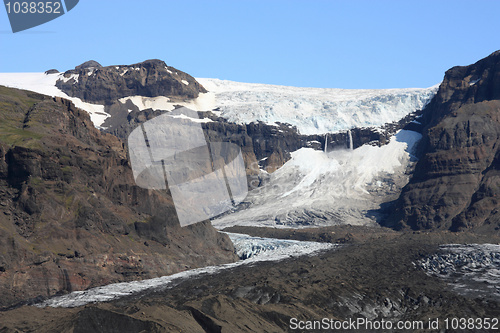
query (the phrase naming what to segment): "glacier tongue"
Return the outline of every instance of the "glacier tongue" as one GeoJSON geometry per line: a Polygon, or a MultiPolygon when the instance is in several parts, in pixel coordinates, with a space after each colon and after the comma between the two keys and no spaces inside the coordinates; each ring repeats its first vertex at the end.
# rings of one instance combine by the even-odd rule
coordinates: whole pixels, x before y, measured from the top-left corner
{"type": "Polygon", "coordinates": [[[236,211],[218,218],[212,221],[214,226],[221,229],[234,225],[280,227],[289,227],[296,228],[308,226],[322,226],[340,224],[367,225],[376,223],[370,218],[366,217],[368,211],[379,208],[380,203],[391,198],[391,194],[397,194],[400,188],[407,183],[408,177],[405,172],[411,160],[412,151],[422,135],[412,131],[401,130],[391,138],[390,143],[382,147],[365,145],[353,150],[336,150],[326,153],[308,148],[304,148],[292,153],[292,159],[279,169],[270,175],[266,184],[251,191],[243,204],[236,211]]]}
{"type": "Polygon", "coordinates": [[[277,261],[292,257],[310,255],[323,251],[336,248],[338,244],[311,242],[305,242],[275,239],[268,238],[252,237],[247,235],[228,233],[229,236],[234,243],[236,252],[242,257],[249,258],[234,263],[215,266],[209,266],[190,270],[167,276],[157,278],[138,281],[116,283],[90,289],[83,291],[77,291],[64,295],[54,297],[34,305],[41,308],[48,307],[74,307],[83,306],[90,303],[103,302],[111,301],[126,296],[157,288],[173,288],[184,280],[218,272],[243,265],[254,264],[261,261],[277,261]]]}
{"type": "Polygon", "coordinates": [[[411,113],[424,107],[433,97],[437,93],[438,85],[428,88],[384,89],[340,89],[306,88],[260,84],[243,83],[224,80],[196,78],[213,96],[213,108],[219,108],[221,116],[232,122],[240,123],[249,123],[257,121],[273,124],[277,122],[288,123],[297,127],[301,134],[320,134],[345,130],[355,127],[379,126],[398,120],[411,113]]]}
{"type": "Polygon", "coordinates": [[[243,234],[231,233],[227,233],[234,245],[237,254],[239,258],[245,260],[251,258],[266,256],[269,258],[284,256],[300,255],[306,252],[314,252],[319,250],[332,248],[334,245],[326,243],[311,242],[307,241],[287,240],[277,239],[258,237],[254,237],[243,234]]]}

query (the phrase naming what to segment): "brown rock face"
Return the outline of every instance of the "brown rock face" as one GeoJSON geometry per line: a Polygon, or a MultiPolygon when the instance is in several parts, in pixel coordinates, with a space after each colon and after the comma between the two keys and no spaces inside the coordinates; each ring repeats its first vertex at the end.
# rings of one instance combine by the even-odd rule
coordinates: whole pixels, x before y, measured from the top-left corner
{"type": "Polygon", "coordinates": [[[124,145],[117,137],[101,133],[95,129],[87,113],[77,108],[67,100],[39,95],[19,90],[0,87],[0,228],[0,307],[38,296],[44,297],[114,282],[143,279],[166,275],[192,268],[231,262],[237,259],[229,238],[217,232],[207,221],[184,228],[179,226],[171,197],[168,192],[142,189],[135,185],[124,145]]]}
{"type": "Polygon", "coordinates": [[[207,92],[192,76],[167,65],[162,60],[148,60],[141,63],[125,66],[114,66],[102,67],[96,62],[90,61],[64,73],[64,78],[57,81],[56,86],[70,96],[79,98],[88,102],[108,105],[123,97],[141,95],[139,96],[152,97],[163,96],[182,99],[196,98],[200,92],[207,92]]]}
{"type": "Polygon", "coordinates": [[[498,230],[500,218],[498,214],[500,189],[500,161],[499,157],[500,137],[500,50],[470,66],[453,68],[447,71],[438,93],[425,110],[422,120],[427,125],[420,146],[421,158],[416,166],[414,175],[410,182],[403,190],[388,224],[400,228],[407,225],[414,229],[443,229],[460,230],[466,228],[476,228],[488,230],[498,230]]]}

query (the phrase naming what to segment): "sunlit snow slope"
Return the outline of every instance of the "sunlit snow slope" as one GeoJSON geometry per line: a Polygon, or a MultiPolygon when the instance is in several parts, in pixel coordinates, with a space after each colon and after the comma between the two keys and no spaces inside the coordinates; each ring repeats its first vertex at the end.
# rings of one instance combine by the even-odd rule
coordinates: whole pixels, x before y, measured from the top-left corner
{"type": "Polygon", "coordinates": [[[100,127],[102,124],[109,116],[105,111],[105,107],[102,105],[87,103],[78,98],[70,97],[55,86],[57,80],[62,77],[62,74],[27,73],[0,73],[0,84],[9,87],[32,91],[49,96],[60,97],[71,100],[76,106],[88,112],[90,115],[92,121],[96,127],[100,127]]]}
{"type": "Polygon", "coordinates": [[[248,123],[259,120],[269,124],[277,122],[288,123],[297,127],[302,134],[318,134],[345,130],[356,127],[380,126],[387,123],[399,120],[410,113],[423,108],[432,98],[437,91],[438,85],[428,88],[388,89],[371,90],[367,89],[339,89],[303,88],[262,84],[243,83],[224,80],[196,78],[212,95],[212,99],[204,96],[205,100],[211,100],[213,104],[212,108],[219,108],[222,116],[232,122],[241,123],[248,123]]]}
{"type": "Polygon", "coordinates": [[[292,153],[292,158],[282,167],[270,175],[267,184],[252,190],[239,210],[214,220],[213,225],[218,228],[223,228],[236,225],[255,226],[288,227],[322,226],[348,223],[367,225],[376,223],[368,215],[371,210],[379,208],[380,203],[389,199],[399,191],[408,181],[406,171],[411,159],[415,145],[421,137],[419,133],[402,130],[391,138],[390,143],[382,147],[366,145],[354,150],[337,150],[326,153],[308,148],[304,148],[292,153]]]}

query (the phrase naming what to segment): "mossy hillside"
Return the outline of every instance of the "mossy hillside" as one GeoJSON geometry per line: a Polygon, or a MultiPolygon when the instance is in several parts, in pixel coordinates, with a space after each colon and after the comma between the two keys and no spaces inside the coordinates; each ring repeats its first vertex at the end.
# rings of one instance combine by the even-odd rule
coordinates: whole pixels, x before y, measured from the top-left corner
{"type": "Polygon", "coordinates": [[[25,121],[27,113],[37,104],[45,100],[47,97],[42,95],[25,91],[0,86],[0,142],[4,143],[10,146],[23,146],[27,148],[40,148],[39,142],[44,136],[41,131],[37,131],[25,126],[25,121]]]}

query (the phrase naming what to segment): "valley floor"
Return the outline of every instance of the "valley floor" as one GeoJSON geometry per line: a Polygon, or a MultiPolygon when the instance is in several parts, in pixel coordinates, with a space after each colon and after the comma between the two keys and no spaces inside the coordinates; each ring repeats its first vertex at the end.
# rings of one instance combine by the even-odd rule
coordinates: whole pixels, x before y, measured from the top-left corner
{"type": "MultiPolygon", "coordinates": [[[[184,280],[173,288],[156,288],[109,302],[70,308],[40,308],[27,306],[0,313],[0,332],[142,332],[296,332],[308,330],[293,330],[291,324],[295,319],[306,322],[326,318],[337,320],[364,318],[374,321],[383,319],[389,321],[428,322],[429,318],[436,319],[443,325],[446,318],[498,318],[500,314],[500,302],[492,298],[472,295],[462,296],[447,281],[426,272],[419,263],[439,252],[442,244],[499,244],[500,240],[498,236],[444,232],[397,232],[382,228],[351,226],[343,226],[296,230],[267,228],[235,227],[228,231],[268,237],[345,244],[331,250],[311,256],[292,257],[278,261],[258,262],[184,280]]],[[[409,331],[433,332],[438,330],[414,330],[409,331]]]]}

